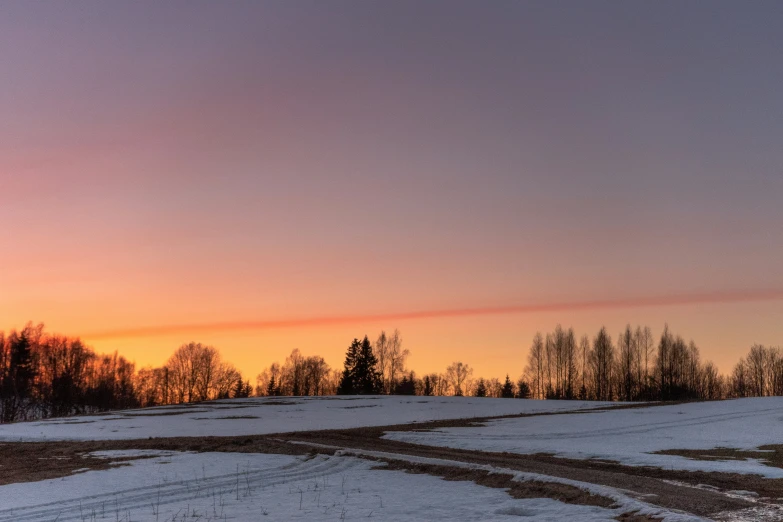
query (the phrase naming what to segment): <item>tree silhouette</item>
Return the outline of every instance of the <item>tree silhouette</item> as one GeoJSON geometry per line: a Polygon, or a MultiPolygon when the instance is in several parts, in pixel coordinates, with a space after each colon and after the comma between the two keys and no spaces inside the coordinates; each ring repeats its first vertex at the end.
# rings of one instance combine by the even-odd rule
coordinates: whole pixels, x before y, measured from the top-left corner
{"type": "Polygon", "coordinates": [[[340,395],[352,395],[356,393],[356,388],[355,377],[357,361],[358,361],[361,344],[359,340],[355,338],[347,350],[344,364],[344,368],[337,392],[340,395]]]}
{"type": "Polygon", "coordinates": [[[382,384],[379,372],[377,368],[377,360],[373,352],[373,348],[367,336],[365,336],[360,346],[359,355],[355,369],[355,391],[359,394],[379,394],[382,390],[382,384]]]}
{"type": "Polygon", "coordinates": [[[3,405],[2,418],[3,422],[11,422],[19,417],[21,411],[26,407],[31,395],[33,381],[36,373],[32,364],[31,336],[30,328],[25,328],[18,334],[10,335],[9,366],[5,373],[0,391],[3,398],[3,405]]]}
{"type": "Polygon", "coordinates": [[[425,375],[422,381],[422,396],[430,396],[434,395],[434,390],[435,386],[432,379],[430,375],[425,375]]]}
{"type": "Polygon", "coordinates": [[[507,374],[502,388],[501,395],[502,398],[514,398],[514,388],[508,374],[507,374]]]}
{"type": "Polygon", "coordinates": [[[529,399],[531,396],[531,391],[530,387],[526,381],[522,378],[520,378],[517,384],[517,390],[516,397],[523,399],[529,399]]]}
{"type": "Polygon", "coordinates": [[[276,383],[274,374],[272,375],[268,383],[266,390],[266,395],[269,396],[275,396],[279,395],[279,389],[276,383]]]}
{"type": "Polygon", "coordinates": [[[446,368],[446,379],[450,385],[454,396],[462,396],[465,392],[464,388],[468,380],[473,373],[473,369],[468,365],[460,361],[456,361],[446,368]]]}
{"type": "Polygon", "coordinates": [[[250,396],[252,388],[248,380],[246,384],[240,376],[237,381],[231,394],[232,398],[246,398],[250,396]]]}
{"type": "Polygon", "coordinates": [[[382,384],[380,373],[377,368],[378,362],[373,352],[372,346],[367,336],[361,341],[355,339],[347,350],[343,373],[338,389],[338,394],[379,394],[382,390],[382,384]]]}
{"type": "Polygon", "coordinates": [[[394,394],[399,395],[416,395],[416,382],[414,373],[412,372],[408,375],[404,375],[400,381],[396,385],[394,390],[394,394]]]}
{"type": "Polygon", "coordinates": [[[474,397],[486,397],[487,395],[487,390],[485,382],[483,378],[479,378],[474,395],[476,396],[474,397]]]}
{"type": "Polygon", "coordinates": [[[612,368],[614,365],[614,347],[611,338],[605,328],[601,327],[593,342],[593,349],[588,357],[593,375],[595,399],[603,401],[610,401],[613,397],[613,392],[612,385],[614,381],[612,368]]]}

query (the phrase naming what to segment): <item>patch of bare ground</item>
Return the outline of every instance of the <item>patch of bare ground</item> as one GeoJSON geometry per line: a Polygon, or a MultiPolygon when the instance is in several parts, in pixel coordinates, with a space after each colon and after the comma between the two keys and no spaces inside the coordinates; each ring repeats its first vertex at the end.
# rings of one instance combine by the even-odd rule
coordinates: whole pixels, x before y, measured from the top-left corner
{"type": "Polygon", "coordinates": [[[182,415],[187,415],[195,413],[208,413],[212,410],[205,410],[188,410],[164,411],[152,413],[127,413],[123,412],[118,414],[118,418],[125,417],[143,417],[141,418],[150,417],[175,416],[182,415]]]}
{"type": "Polygon", "coordinates": [[[254,419],[258,419],[261,417],[250,415],[235,415],[231,416],[227,416],[207,417],[192,417],[193,420],[233,420],[254,419]]]}
{"type": "Polygon", "coordinates": [[[200,403],[204,406],[210,407],[214,410],[227,409],[232,409],[253,408],[261,406],[289,406],[302,404],[301,402],[289,400],[266,400],[262,402],[246,402],[227,404],[229,403],[200,403]]]}
{"type": "Polygon", "coordinates": [[[437,476],[449,481],[470,481],[486,487],[506,489],[513,498],[549,498],[566,503],[596,506],[607,508],[613,507],[615,503],[612,499],[591,493],[570,485],[552,482],[536,481],[513,481],[513,475],[500,473],[491,473],[485,470],[471,469],[453,466],[414,463],[401,460],[380,458],[375,460],[388,464],[375,469],[384,470],[402,470],[409,473],[437,476]]]}
{"type": "Polygon", "coordinates": [[[783,468],[783,445],[764,445],[755,450],[743,450],[731,448],[718,448],[703,450],[693,450],[675,449],[658,451],[657,454],[680,456],[695,460],[713,461],[716,460],[736,460],[757,459],[767,466],[783,468]]]}
{"type": "Polygon", "coordinates": [[[614,518],[621,522],[656,522],[664,519],[654,517],[647,515],[636,513],[625,513],[614,518]]]}
{"type": "Polygon", "coordinates": [[[67,443],[55,443],[27,444],[11,443],[13,444],[0,444],[0,485],[43,480],[64,477],[80,471],[109,469],[121,465],[126,465],[129,461],[147,457],[125,457],[109,459],[89,455],[78,445],[67,443]]]}

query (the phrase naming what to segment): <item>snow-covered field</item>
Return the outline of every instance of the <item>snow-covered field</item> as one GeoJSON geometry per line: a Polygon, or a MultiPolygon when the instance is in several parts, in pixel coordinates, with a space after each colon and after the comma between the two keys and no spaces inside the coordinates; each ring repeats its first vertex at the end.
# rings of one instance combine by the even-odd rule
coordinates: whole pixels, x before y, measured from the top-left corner
{"type": "MultiPolygon", "coordinates": [[[[318,456],[311,458],[271,455],[223,453],[164,453],[159,457],[135,461],[128,467],[81,473],[61,479],[4,486],[0,487],[0,522],[49,520],[65,521],[224,521],[344,520],[435,521],[517,521],[527,519],[546,521],[578,520],[587,522],[612,520],[620,513],[616,510],[568,504],[548,499],[513,499],[500,489],[478,486],[470,482],[449,482],[427,475],[412,475],[399,471],[372,470],[374,463],[356,458],[318,456]]],[[[118,456],[130,452],[106,452],[118,456]]]]}
{"type": "Polygon", "coordinates": [[[0,425],[0,440],[11,441],[56,440],[112,440],[156,437],[245,435],[389,425],[435,420],[563,411],[594,408],[616,404],[579,401],[547,401],[446,397],[368,396],[364,397],[305,397],[253,398],[122,411],[94,416],[73,417],[34,422],[0,425]]]}
{"type": "Polygon", "coordinates": [[[721,447],[741,449],[751,449],[770,444],[783,444],[783,396],[710,402],[563,415],[505,419],[490,421],[486,427],[448,428],[424,432],[393,432],[386,435],[388,439],[420,444],[496,452],[529,453],[552,453],[562,457],[607,459],[635,466],[651,466],[669,469],[733,472],[758,474],[771,478],[783,478],[783,469],[764,465],[756,460],[694,460],[679,456],[652,454],[656,451],[674,449],[708,449],[721,447]]]}
{"type": "MultiPolygon", "coordinates": [[[[578,480],[567,474],[552,476],[506,468],[507,460],[491,466],[475,460],[452,461],[401,453],[381,453],[349,447],[350,440],[319,455],[298,456],[243,453],[196,453],[152,450],[104,451],[102,457],[146,456],[106,470],[77,469],[66,477],[0,486],[0,521],[147,521],[368,520],[412,521],[611,520],[623,513],[643,512],[671,522],[701,520],[694,516],[652,505],[658,495],[648,490],[627,490],[583,472],[578,480]],[[515,480],[562,484],[616,502],[611,508],[561,502],[550,498],[514,499],[503,489],[462,481],[447,481],[436,476],[373,468],[383,465],[366,458],[370,457],[503,474],[515,480]]],[[[783,470],[754,460],[691,460],[684,457],[652,454],[657,450],[729,448],[754,449],[763,444],[783,444],[783,398],[754,399],[583,412],[612,404],[590,402],[430,397],[331,397],[327,398],[257,398],[155,408],[0,426],[0,440],[9,448],[19,441],[112,441],[161,437],[233,436],[403,424],[435,420],[543,413],[557,414],[492,420],[485,426],[390,432],[384,438],[419,444],[495,452],[552,453],[562,457],[607,459],[635,466],[653,466],[668,470],[730,471],[783,479],[783,470]]],[[[778,504],[762,499],[757,507],[742,513],[736,508],[720,520],[778,520],[778,504]]],[[[294,443],[314,445],[314,441],[294,438],[294,443]]],[[[408,451],[390,444],[391,451],[408,451]]]]}

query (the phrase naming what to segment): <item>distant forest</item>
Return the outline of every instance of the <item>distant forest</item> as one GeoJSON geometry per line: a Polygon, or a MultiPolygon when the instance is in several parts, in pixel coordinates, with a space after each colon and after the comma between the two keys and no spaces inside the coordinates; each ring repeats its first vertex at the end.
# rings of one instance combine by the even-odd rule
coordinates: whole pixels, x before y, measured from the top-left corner
{"type": "Polygon", "coordinates": [[[671,332],[667,326],[656,339],[649,327],[626,327],[614,341],[604,327],[592,338],[586,335],[578,339],[573,330],[557,326],[552,333],[536,334],[529,349],[525,369],[517,379],[474,377],[474,370],[462,360],[449,363],[444,372],[418,375],[406,365],[409,354],[397,329],[389,335],[382,331],[373,343],[368,336],[350,342],[342,369],[332,369],[320,355],[304,356],[297,348],[281,363],[274,363],[257,375],[254,386],[213,347],[193,342],[178,347],[162,367],[136,369],[134,364],[118,354],[106,355],[97,354],[79,339],[47,333],[42,325],[30,324],[18,331],[0,332],[0,423],[92,413],[110,410],[253,396],[293,396],[354,394],[439,395],[511,398],[599,400],[604,401],[655,401],[696,400],[783,395],[783,354],[779,348],[754,345],[729,375],[719,375],[713,363],[701,361],[697,344],[671,332]]]}

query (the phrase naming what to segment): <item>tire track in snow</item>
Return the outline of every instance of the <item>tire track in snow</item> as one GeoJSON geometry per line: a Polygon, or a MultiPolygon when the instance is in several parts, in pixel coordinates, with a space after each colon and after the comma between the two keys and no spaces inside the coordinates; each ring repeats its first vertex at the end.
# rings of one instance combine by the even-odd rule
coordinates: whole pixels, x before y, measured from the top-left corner
{"type": "Polygon", "coordinates": [[[65,500],[9,509],[0,509],[0,522],[31,521],[43,520],[60,522],[90,520],[93,514],[111,514],[117,512],[121,514],[131,511],[172,504],[198,498],[203,498],[203,494],[210,496],[221,495],[227,497],[237,492],[237,483],[240,490],[277,485],[339,473],[362,464],[355,460],[335,457],[317,457],[312,459],[276,468],[249,470],[203,478],[197,478],[126,489],[106,493],[82,496],[65,500]]]}

